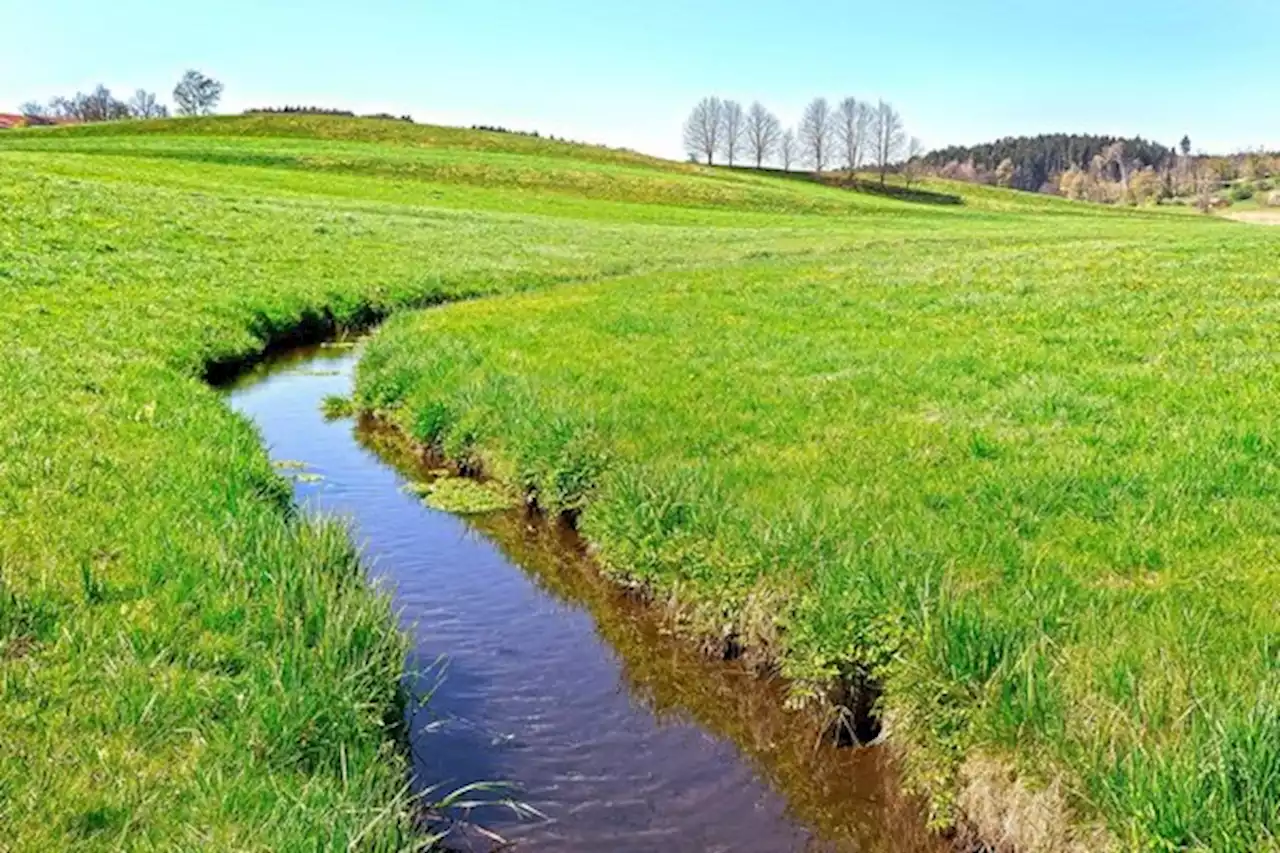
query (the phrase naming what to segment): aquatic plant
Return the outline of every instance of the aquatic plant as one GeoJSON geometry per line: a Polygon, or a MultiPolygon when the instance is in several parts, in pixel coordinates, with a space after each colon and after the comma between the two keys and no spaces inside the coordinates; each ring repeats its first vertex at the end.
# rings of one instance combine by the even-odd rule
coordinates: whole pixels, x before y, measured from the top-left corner
{"type": "Polygon", "coordinates": [[[420,495],[425,503],[435,509],[462,515],[471,515],[497,512],[517,507],[520,503],[519,497],[512,494],[509,488],[490,482],[481,482],[464,477],[444,476],[428,482],[414,485],[414,491],[420,495]]]}
{"type": "Polygon", "coordinates": [[[351,417],[356,414],[356,409],[350,397],[339,395],[329,395],[322,402],[322,410],[327,420],[339,420],[351,417]]]}

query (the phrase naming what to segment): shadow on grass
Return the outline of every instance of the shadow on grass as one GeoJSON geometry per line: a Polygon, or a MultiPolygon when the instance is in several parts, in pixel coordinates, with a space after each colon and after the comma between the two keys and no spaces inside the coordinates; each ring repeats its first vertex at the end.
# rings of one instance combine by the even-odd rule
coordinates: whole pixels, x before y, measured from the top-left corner
{"type": "Polygon", "coordinates": [[[788,171],[779,169],[742,167],[744,171],[749,171],[772,177],[819,184],[836,188],[876,195],[910,203],[946,206],[964,206],[964,199],[958,195],[937,192],[918,187],[912,187],[899,183],[882,183],[878,180],[870,180],[843,173],[825,173],[821,175],[805,171],[788,171]]]}
{"type": "Polygon", "coordinates": [[[857,179],[844,179],[823,177],[814,180],[828,185],[860,192],[892,198],[901,201],[912,203],[946,206],[961,206],[965,203],[961,196],[927,190],[922,188],[857,179]]]}

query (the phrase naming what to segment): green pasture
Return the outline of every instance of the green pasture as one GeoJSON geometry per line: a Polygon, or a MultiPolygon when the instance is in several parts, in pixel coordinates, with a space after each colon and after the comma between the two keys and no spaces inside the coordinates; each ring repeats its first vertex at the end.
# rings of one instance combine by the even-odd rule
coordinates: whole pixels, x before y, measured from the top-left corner
{"type": "Polygon", "coordinates": [[[1280,390],[1274,377],[1280,333],[1280,232],[1188,215],[1096,208],[1038,196],[930,182],[924,190],[963,197],[961,206],[910,202],[788,178],[700,167],[524,137],[361,120],[257,116],[10,132],[0,137],[0,311],[9,344],[0,395],[0,849],[392,850],[413,845],[398,728],[405,646],[384,597],[368,587],[340,526],[298,517],[254,432],[204,381],[211,367],[250,359],[291,332],[365,325],[395,312],[361,365],[356,399],[454,456],[477,461],[551,511],[572,511],[607,570],[679,602],[688,629],[766,649],[808,698],[842,681],[877,681],[893,739],[910,748],[912,777],[932,792],[939,821],[951,820],[965,760],[981,755],[1009,765],[1033,785],[1062,784],[1079,822],[1100,824],[1126,850],[1262,850],[1280,829],[1280,656],[1276,545],[1280,542],[1280,390]]]}

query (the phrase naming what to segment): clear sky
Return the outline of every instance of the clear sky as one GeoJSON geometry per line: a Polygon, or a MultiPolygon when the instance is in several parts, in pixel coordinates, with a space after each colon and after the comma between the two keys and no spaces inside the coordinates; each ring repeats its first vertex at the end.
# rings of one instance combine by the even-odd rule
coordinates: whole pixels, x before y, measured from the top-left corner
{"type": "Polygon", "coordinates": [[[290,102],[413,115],[422,122],[499,124],[679,157],[683,117],[703,94],[763,101],[791,123],[812,96],[885,98],[897,104],[909,126],[929,147],[1058,130],[1146,136],[1173,146],[1187,132],[1198,149],[1280,148],[1280,0],[900,0],[893,2],[738,0],[615,2],[611,0],[219,0],[206,4],[132,0],[0,0],[0,111],[104,82],[122,96],[141,86],[168,95],[183,69],[195,67],[226,83],[225,111],[290,102]]]}

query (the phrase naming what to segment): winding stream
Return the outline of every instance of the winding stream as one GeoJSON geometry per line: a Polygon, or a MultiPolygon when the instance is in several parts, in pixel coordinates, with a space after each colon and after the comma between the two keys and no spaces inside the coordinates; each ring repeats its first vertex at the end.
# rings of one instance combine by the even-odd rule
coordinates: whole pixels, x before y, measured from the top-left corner
{"type": "MultiPolygon", "coordinates": [[[[664,630],[660,612],[637,603],[595,573],[572,534],[512,512],[471,520],[432,510],[403,488],[424,472],[369,425],[323,419],[320,402],[328,395],[349,393],[357,351],[317,347],[288,353],[247,375],[229,390],[231,405],[256,423],[273,458],[294,476],[296,499],[305,510],[349,517],[375,580],[388,585],[415,646],[410,667],[426,669],[443,657],[448,666],[427,707],[414,711],[411,721],[415,775],[445,789],[484,779],[512,782],[516,798],[537,808],[546,819],[520,819],[500,807],[481,807],[470,816],[475,823],[499,833],[521,851],[940,851],[946,845],[925,832],[919,811],[898,793],[887,755],[879,749],[837,749],[820,737],[821,719],[783,709],[783,686],[756,677],[741,664],[709,660],[664,630]]],[[[463,849],[491,849],[493,844],[472,830],[454,839],[463,849]]]]}

